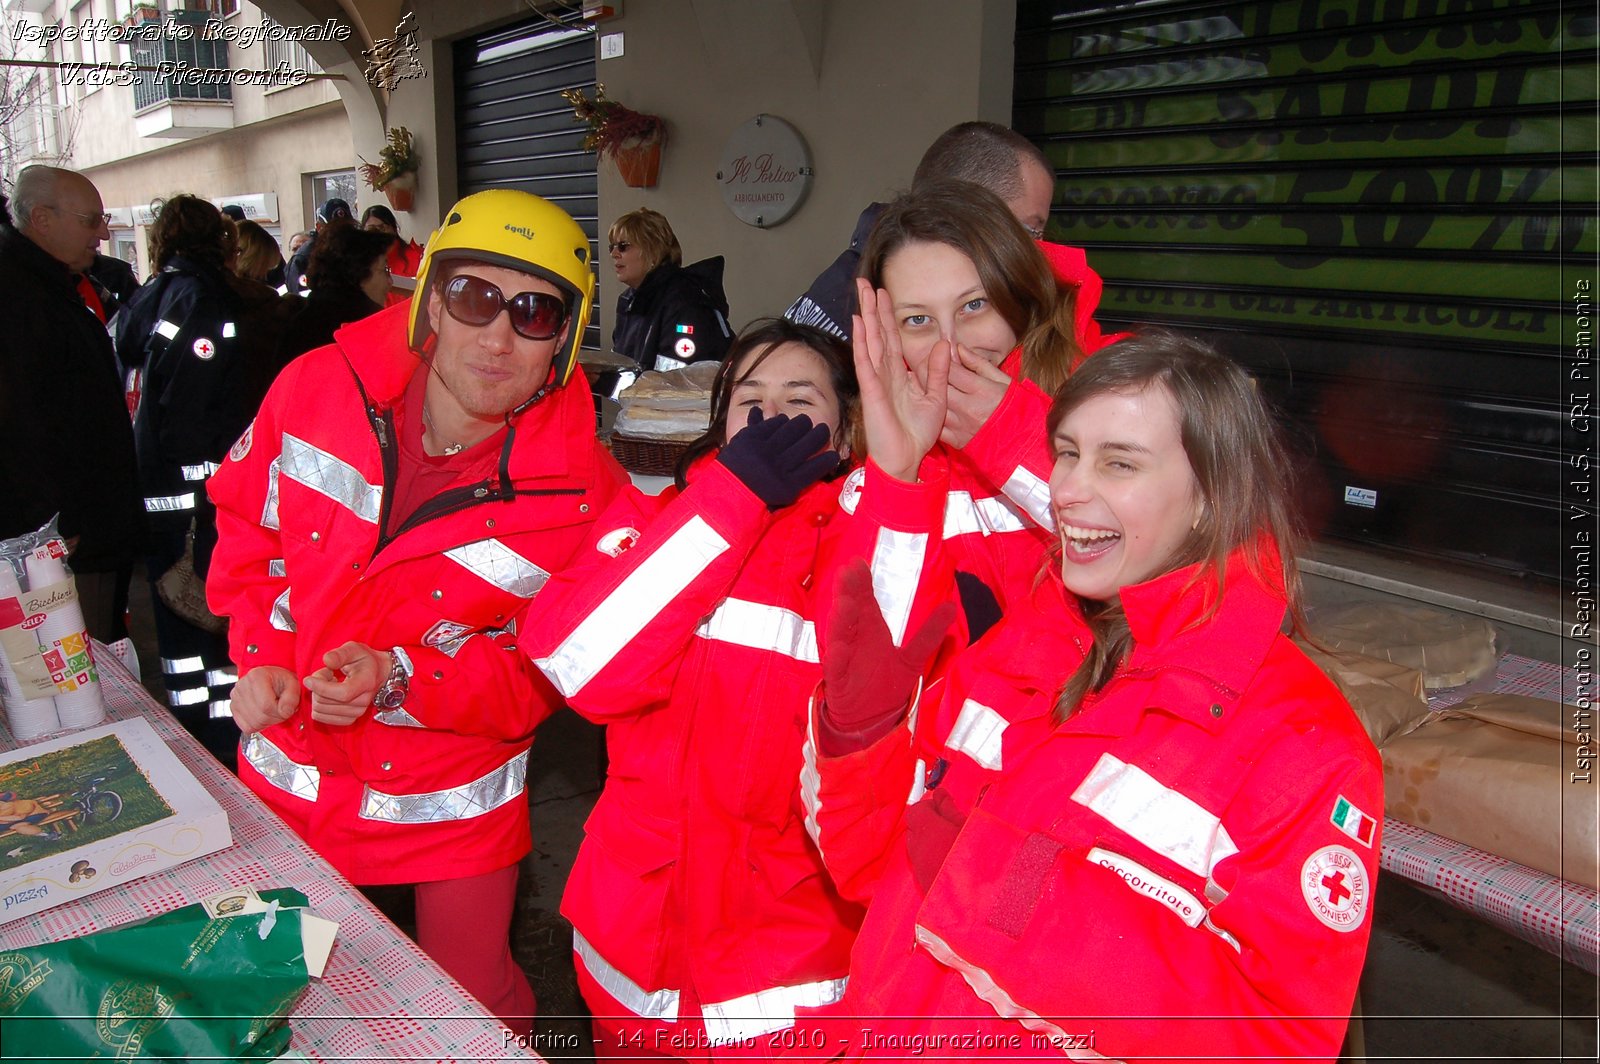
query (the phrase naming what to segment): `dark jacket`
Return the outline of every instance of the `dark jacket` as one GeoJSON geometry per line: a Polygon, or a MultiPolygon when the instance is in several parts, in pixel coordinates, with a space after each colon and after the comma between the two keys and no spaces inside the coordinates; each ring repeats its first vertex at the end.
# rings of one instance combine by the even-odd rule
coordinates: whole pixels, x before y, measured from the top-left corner
{"type": "Polygon", "coordinates": [[[98,253],[87,274],[104,292],[109,294],[109,301],[103,293],[102,300],[108,321],[120,306],[124,305],[140,287],[134,268],[123,259],[98,253]]]}
{"type": "Polygon", "coordinates": [[[728,303],[722,287],[723,257],[717,256],[681,268],[666,261],[651,270],[637,288],[629,288],[619,295],[612,349],[636,361],[643,370],[679,368],[686,363],[722,359],[733,337],[727,321],[728,303]]]}
{"type": "Polygon", "coordinates": [[[281,294],[271,285],[226,273],[225,280],[240,303],[238,330],[246,361],[243,375],[246,391],[244,402],[253,410],[259,407],[276,375],[288,362],[279,355],[280,343],[290,323],[303,308],[306,300],[281,294]]]}
{"type": "Polygon", "coordinates": [[[186,528],[204,494],[204,481],[252,418],[260,396],[251,385],[251,371],[238,326],[243,307],[221,270],[180,255],[174,257],[134,295],[118,318],[116,351],[124,382],[130,384],[130,402],[137,396],[134,430],[145,503],[154,530],[186,528]]]}
{"type": "Polygon", "coordinates": [[[847,341],[851,338],[851,316],[856,310],[855,279],[859,271],[861,252],[885,204],[873,203],[860,214],[849,245],[812,283],[809,289],[784,312],[784,318],[796,323],[815,327],[847,341]]]}
{"type": "Polygon", "coordinates": [[[331,343],[335,332],[340,326],[372,315],[383,309],[358,288],[324,286],[312,290],[306,298],[296,297],[302,305],[284,330],[277,347],[276,361],[279,366],[285,366],[302,354],[331,343]]]}
{"type": "Polygon", "coordinates": [[[60,513],[59,530],[64,537],[81,537],[70,564],[83,571],[111,571],[130,564],[142,549],[143,510],[139,495],[132,430],[107,332],[78,295],[74,274],[10,225],[0,225],[0,286],[11,310],[0,344],[0,539],[39,529],[52,515],[60,513]]]}
{"type": "Polygon", "coordinates": [[[290,294],[299,294],[305,286],[301,282],[308,270],[310,257],[319,233],[314,229],[307,240],[288,260],[283,271],[282,283],[290,294]]]}

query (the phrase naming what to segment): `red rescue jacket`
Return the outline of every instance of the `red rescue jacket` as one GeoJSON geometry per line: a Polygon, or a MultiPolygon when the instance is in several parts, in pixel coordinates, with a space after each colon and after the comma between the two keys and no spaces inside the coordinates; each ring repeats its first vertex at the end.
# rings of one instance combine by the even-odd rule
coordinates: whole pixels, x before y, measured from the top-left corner
{"type": "Polygon", "coordinates": [[[1121,592],[1135,646],[1118,675],[1059,726],[1050,718],[1059,689],[1089,647],[1089,630],[1057,580],[1046,581],[928,692],[915,719],[861,752],[813,763],[819,784],[807,797],[821,851],[847,897],[871,898],[841,1014],[877,1018],[843,1026],[837,1045],[849,1057],[900,1056],[918,1038],[924,1053],[974,1057],[1064,1053],[1068,1059],[1188,1059],[1200,1048],[1209,1059],[1332,1059],[1337,1055],[1364,957],[1378,866],[1383,795],[1379,758],[1338,690],[1279,631],[1286,603],[1235,555],[1228,564],[1226,594],[1216,615],[1206,616],[1218,586],[1186,568],[1121,592]]]}
{"type": "Polygon", "coordinates": [[[414,667],[407,702],[398,710],[370,712],[348,727],[312,722],[308,694],[293,717],[243,741],[239,765],[241,778],[337,867],[356,883],[398,883],[464,877],[503,868],[529,851],[531,845],[523,783],[532,732],[561,700],[515,648],[514,623],[553,572],[567,565],[625,476],[594,439],[592,404],[581,377],[519,415],[507,437],[510,495],[496,477],[475,488],[457,489],[430,502],[389,542],[378,534],[392,482],[395,429],[387,414],[421,364],[405,343],[406,308],[384,311],[338,330],[334,342],[295,361],[280,374],[257,416],[209,483],[220,530],[207,585],[213,610],[231,617],[230,646],[241,674],[261,665],[282,666],[301,678],[321,667],[322,654],[350,639],[403,651],[414,667]]]}
{"type": "MultiPolygon", "coordinates": [[[[564,893],[562,911],[574,924],[577,960],[594,1015],[631,1018],[607,1028],[639,1037],[628,1044],[680,1055],[770,1056],[791,1046],[790,1028],[839,1000],[861,911],[836,893],[803,826],[797,791],[808,699],[821,677],[817,627],[827,577],[840,558],[873,555],[853,535],[894,536],[853,522],[839,512],[839,482],[814,484],[791,506],[772,513],[719,462],[697,463],[687,489],[653,497],[629,490],[595,525],[588,559],[551,579],[523,643],[575,710],[608,726],[609,774],[564,893]]],[[[873,559],[882,595],[904,605],[907,623],[920,623],[922,574],[939,572],[939,543],[924,536],[884,545],[873,559]]],[[[921,524],[937,521],[938,497],[914,518],[921,524]]]]}

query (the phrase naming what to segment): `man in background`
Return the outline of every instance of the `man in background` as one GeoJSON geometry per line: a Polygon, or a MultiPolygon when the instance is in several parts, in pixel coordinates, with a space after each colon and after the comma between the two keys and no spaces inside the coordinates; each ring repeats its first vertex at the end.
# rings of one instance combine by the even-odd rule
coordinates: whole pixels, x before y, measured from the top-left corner
{"type": "Polygon", "coordinates": [[[285,271],[284,281],[289,293],[298,294],[303,291],[310,257],[314,249],[318,236],[331,226],[340,225],[354,225],[354,219],[348,203],[340,198],[330,198],[321,205],[316,212],[314,228],[308,239],[293,252],[285,271]]]}
{"type": "MultiPolygon", "coordinates": [[[[913,189],[933,180],[963,180],[985,187],[1000,197],[1035,241],[1043,238],[1053,196],[1054,170],[1040,149],[1015,131],[992,122],[970,121],[953,126],[934,141],[925,152],[913,176],[913,189]]],[[[819,328],[848,341],[852,313],[855,308],[854,280],[858,271],[861,250],[885,204],[874,202],[861,213],[847,249],[814,280],[811,287],[784,312],[785,319],[819,328]]]]}
{"type": "Polygon", "coordinates": [[[135,558],[142,549],[144,521],[131,425],[108,334],[79,291],[82,274],[93,265],[100,242],[109,237],[103,204],[95,185],[78,173],[53,167],[31,166],[19,173],[8,213],[0,196],[0,288],[15,309],[0,340],[0,539],[36,530],[59,513],[58,529],[68,544],[80,601],[90,636],[108,642],[124,637],[128,581],[135,558]]]}

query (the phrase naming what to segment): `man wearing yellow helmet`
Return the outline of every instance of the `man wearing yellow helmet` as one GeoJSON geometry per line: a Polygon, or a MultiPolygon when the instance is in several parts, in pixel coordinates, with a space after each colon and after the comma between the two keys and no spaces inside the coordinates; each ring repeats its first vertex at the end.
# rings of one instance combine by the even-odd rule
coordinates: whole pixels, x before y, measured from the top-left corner
{"type": "Polygon", "coordinates": [[[519,860],[532,848],[523,782],[533,729],[561,700],[516,648],[516,627],[551,572],[568,565],[626,476],[594,438],[593,407],[576,361],[595,292],[588,237],[559,207],[528,193],[495,189],[461,199],[429,240],[414,299],[339,329],[331,345],[309,352],[286,369],[208,487],[218,510],[219,537],[207,584],[213,610],[231,618],[230,649],[240,675],[230,710],[242,733],[239,776],[355,884],[416,884],[418,944],[515,1030],[528,1030],[534,994],[509,953],[508,934],[519,860]]]}

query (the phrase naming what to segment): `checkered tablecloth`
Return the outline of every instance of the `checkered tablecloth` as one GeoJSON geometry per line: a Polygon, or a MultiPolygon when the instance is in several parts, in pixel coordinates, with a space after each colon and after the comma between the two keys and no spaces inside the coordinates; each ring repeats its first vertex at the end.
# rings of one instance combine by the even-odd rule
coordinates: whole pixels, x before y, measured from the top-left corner
{"type": "MultiPolygon", "coordinates": [[[[1385,818],[1381,868],[1437,892],[1461,908],[1592,973],[1600,973],[1600,897],[1594,889],[1543,873],[1391,818],[1385,818]]],[[[1493,691],[1569,701],[1576,688],[1576,678],[1558,665],[1507,654],[1499,663],[1493,691]]],[[[1471,691],[1451,690],[1429,697],[1430,708],[1440,710],[1465,699],[1471,691]]]]}
{"type": "Polygon", "coordinates": [[[323,978],[312,982],[291,1017],[292,1049],[315,1061],[446,1061],[539,1060],[537,1055],[508,1042],[509,1032],[235,778],[220,765],[107,652],[97,655],[111,720],[143,716],[227,812],[234,843],[227,850],[80,899],[0,927],[0,946],[26,946],[82,935],[185,906],[228,887],[292,887],[303,891],[318,914],[339,923],[338,939],[323,978]]]}

